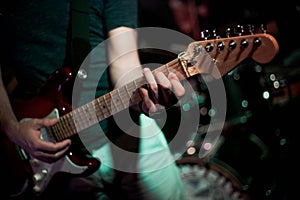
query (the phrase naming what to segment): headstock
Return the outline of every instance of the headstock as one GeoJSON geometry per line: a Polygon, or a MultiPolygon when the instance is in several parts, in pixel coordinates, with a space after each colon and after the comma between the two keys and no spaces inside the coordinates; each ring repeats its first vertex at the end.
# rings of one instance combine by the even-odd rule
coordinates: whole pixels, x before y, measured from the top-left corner
{"type": "Polygon", "coordinates": [[[269,34],[265,33],[252,34],[253,33],[248,35],[240,35],[232,37],[209,39],[201,41],[197,41],[190,43],[186,51],[179,55],[179,60],[188,62],[186,69],[190,76],[201,73],[208,73],[212,74],[215,78],[219,78],[226,74],[239,64],[245,59],[250,58],[257,62],[261,64],[265,64],[271,61],[275,57],[279,50],[278,44],[275,38],[269,34]]]}

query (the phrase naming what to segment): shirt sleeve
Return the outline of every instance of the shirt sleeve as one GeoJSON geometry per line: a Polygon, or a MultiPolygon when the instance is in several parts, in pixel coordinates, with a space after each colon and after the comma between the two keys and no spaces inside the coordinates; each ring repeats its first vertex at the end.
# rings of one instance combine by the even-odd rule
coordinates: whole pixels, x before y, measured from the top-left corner
{"type": "Polygon", "coordinates": [[[113,29],[118,27],[123,26],[134,28],[137,28],[138,22],[138,14],[137,1],[135,0],[106,0],[105,2],[104,17],[107,29],[107,31],[109,31],[113,29]]]}

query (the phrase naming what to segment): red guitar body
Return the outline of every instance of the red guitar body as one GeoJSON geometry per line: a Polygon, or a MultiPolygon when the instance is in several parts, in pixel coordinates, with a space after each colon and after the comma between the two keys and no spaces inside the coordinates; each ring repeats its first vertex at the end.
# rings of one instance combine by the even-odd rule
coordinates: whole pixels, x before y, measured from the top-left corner
{"type": "MultiPolygon", "coordinates": [[[[30,157],[25,151],[14,144],[6,137],[2,133],[1,148],[4,148],[3,152],[7,152],[2,156],[7,167],[13,173],[6,176],[11,186],[9,186],[10,191],[5,191],[12,197],[21,195],[26,191],[33,192],[34,195],[40,195],[47,187],[51,179],[56,173],[63,172],[71,173],[75,175],[88,175],[96,171],[100,165],[99,159],[93,158],[86,150],[85,153],[79,150],[85,149],[77,134],[71,137],[72,143],[70,150],[66,156],[54,163],[49,164],[30,157]]],[[[72,91],[73,81],[71,70],[68,68],[60,68],[49,77],[42,89],[40,93],[33,98],[28,100],[18,99],[12,99],[12,105],[18,120],[27,120],[31,118],[47,118],[58,117],[72,111],[72,107],[70,103],[72,91]]]]}

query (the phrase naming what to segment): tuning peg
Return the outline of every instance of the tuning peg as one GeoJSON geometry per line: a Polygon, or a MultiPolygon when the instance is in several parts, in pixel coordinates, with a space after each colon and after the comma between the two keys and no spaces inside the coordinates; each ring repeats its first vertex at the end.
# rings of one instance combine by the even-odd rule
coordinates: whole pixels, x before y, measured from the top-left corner
{"type": "Polygon", "coordinates": [[[254,25],[248,24],[248,31],[251,35],[254,34],[255,28],[254,30],[254,25]]]}
{"type": "Polygon", "coordinates": [[[231,28],[227,28],[226,31],[226,37],[229,37],[227,38],[231,37],[232,31],[232,29],[231,28]]]}
{"type": "Polygon", "coordinates": [[[225,47],[225,46],[224,42],[220,41],[221,42],[218,42],[217,46],[217,50],[220,51],[222,51],[225,47]]]}
{"type": "Polygon", "coordinates": [[[267,32],[266,27],[266,25],[265,24],[261,24],[260,28],[262,33],[266,33],[267,32]]]}
{"type": "Polygon", "coordinates": [[[236,25],[238,26],[234,29],[234,33],[239,36],[243,35],[244,31],[244,27],[241,25],[236,25]]]}
{"type": "Polygon", "coordinates": [[[240,46],[244,48],[248,47],[249,43],[246,39],[244,39],[242,40],[240,45],[242,45],[240,46]]]}
{"type": "Polygon", "coordinates": [[[213,37],[216,39],[220,39],[221,38],[219,34],[218,36],[216,29],[215,29],[211,32],[213,32],[213,37]]]}

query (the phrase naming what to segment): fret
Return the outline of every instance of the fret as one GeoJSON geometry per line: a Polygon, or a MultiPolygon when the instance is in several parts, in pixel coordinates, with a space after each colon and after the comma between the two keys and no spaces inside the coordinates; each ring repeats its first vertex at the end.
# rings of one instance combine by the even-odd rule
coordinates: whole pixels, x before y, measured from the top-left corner
{"type": "Polygon", "coordinates": [[[60,117],[60,121],[61,123],[60,124],[62,132],[61,135],[62,136],[65,138],[69,135],[67,135],[67,129],[66,131],[67,127],[66,118],[62,117],[61,119],[60,117]]]}
{"type": "Polygon", "coordinates": [[[133,83],[134,82],[131,82],[127,84],[126,89],[130,98],[130,99],[131,105],[133,100],[134,99],[132,99],[135,92],[135,87],[133,83]]]}
{"type": "Polygon", "coordinates": [[[69,122],[67,118],[67,116],[64,116],[60,118],[62,121],[64,125],[64,136],[65,134],[68,138],[70,135],[71,134],[67,134],[71,132],[70,125],[69,127],[69,122]]]}
{"type": "Polygon", "coordinates": [[[61,139],[59,138],[58,137],[56,131],[57,124],[56,124],[52,126],[51,129],[52,134],[55,139],[55,140],[59,141],[61,139]]]}
{"type": "Polygon", "coordinates": [[[65,129],[63,131],[66,138],[69,138],[72,134],[72,129],[71,131],[70,126],[67,118],[65,118],[65,129]]]}
{"type": "Polygon", "coordinates": [[[69,113],[64,116],[65,117],[66,117],[67,122],[68,120],[68,124],[69,136],[75,135],[74,134],[76,133],[76,129],[74,125],[73,116],[72,118],[72,113],[69,113]]]}
{"type": "Polygon", "coordinates": [[[80,111],[81,107],[78,108],[73,111],[74,115],[72,116],[74,116],[75,126],[78,133],[80,131],[83,130],[82,125],[81,113],[80,111]]]}
{"type": "Polygon", "coordinates": [[[58,132],[61,139],[65,138],[63,136],[63,130],[62,121],[61,120],[57,123],[58,125],[58,132]]]}
{"type": "Polygon", "coordinates": [[[135,92],[138,87],[136,81],[137,80],[133,80],[134,88],[135,86],[134,90],[135,92]]]}
{"type": "Polygon", "coordinates": [[[103,96],[103,97],[105,105],[107,105],[103,108],[106,108],[107,112],[108,111],[110,117],[112,115],[112,111],[111,110],[110,111],[111,107],[108,103],[106,97],[106,95],[103,96]]]}
{"type": "Polygon", "coordinates": [[[101,104],[102,112],[105,113],[106,118],[110,116],[111,115],[109,109],[108,111],[108,107],[105,101],[105,97],[103,95],[100,100],[101,102],[101,104]]]}
{"type": "Polygon", "coordinates": [[[73,135],[73,131],[71,123],[72,121],[70,119],[70,115],[66,115],[65,119],[66,123],[66,130],[67,128],[66,133],[67,137],[71,137],[69,136],[73,135]]]}
{"type": "Polygon", "coordinates": [[[127,87],[129,94],[129,95],[131,99],[133,94],[134,94],[136,86],[135,88],[135,85],[132,83],[134,82],[130,82],[127,86],[127,87]]]}
{"type": "Polygon", "coordinates": [[[63,118],[65,119],[65,128],[67,129],[64,129],[64,134],[67,136],[65,137],[70,137],[71,136],[73,131],[71,127],[69,119],[67,117],[63,118]]]}
{"type": "Polygon", "coordinates": [[[58,123],[54,125],[53,128],[55,135],[57,139],[57,140],[61,141],[62,139],[62,138],[59,132],[59,123],[58,123]]]}
{"type": "Polygon", "coordinates": [[[80,130],[83,130],[85,126],[85,117],[83,116],[84,114],[84,109],[82,105],[81,107],[80,107],[76,110],[78,110],[77,116],[78,118],[77,119],[79,120],[79,124],[80,130]]]}
{"type": "Polygon", "coordinates": [[[127,103],[126,105],[123,100],[125,98],[123,95],[123,99],[121,93],[120,94],[120,90],[118,87],[116,90],[120,101],[123,106],[123,108],[126,108],[127,107],[127,103]]]}
{"type": "Polygon", "coordinates": [[[83,107],[84,111],[84,117],[85,115],[84,119],[86,126],[87,127],[91,125],[93,121],[92,114],[92,110],[91,112],[89,104],[85,104],[83,107]]]}
{"type": "Polygon", "coordinates": [[[119,108],[117,103],[115,102],[119,100],[114,93],[115,93],[115,90],[114,90],[109,93],[110,97],[112,103],[114,108],[115,108],[115,111],[112,112],[114,113],[118,112],[119,109],[117,108],[119,108]]]}
{"type": "Polygon", "coordinates": [[[86,118],[88,125],[88,126],[92,125],[96,123],[97,123],[97,117],[95,117],[95,112],[94,107],[90,104],[92,103],[90,103],[86,104],[85,114],[86,116],[85,120],[86,118]]]}
{"type": "Polygon", "coordinates": [[[120,102],[122,105],[124,109],[129,107],[130,105],[130,97],[128,96],[128,92],[125,88],[125,86],[121,86],[123,87],[117,88],[117,93],[120,100],[120,102]]]}
{"type": "MultiPolygon", "coordinates": [[[[135,80],[128,84],[129,88],[128,88],[132,93],[130,97],[131,99],[131,105],[137,104],[138,102],[142,100],[141,94],[137,91],[138,86],[138,82],[137,84],[136,80],[135,80]]],[[[140,81],[141,83],[141,80],[140,81]]]]}
{"type": "Polygon", "coordinates": [[[79,132],[79,130],[77,126],[78,122],[77,118],[76,117],[76,109],[72,111],[73,115],[72,113],[73,119],[73,120],[75,128],[76,131],[79,132]]]}
{"type": "Polygon", "coordinates": [[[165,65],[164,65],[167,72],[167,76],[170,72],[169,69],[169,66],[167,62],[165,65]]]}
{"type": "Polygon", "coordinates": [[[129,101],[129,105],[133,104],[132,103],[132,100],[131,95],[128,90],[127,84],[128,85],[127,83],[124,87],[126,91],[129,101]]]}
{"type": "Polygon", "coordinates": [[[90,125],[91,118],[90,117],[89,104],[86,104],[82,106],[83,111],[84,115],[84,118],[83,119],[87,127],[88,126],[90,125]]]}
{"type": "Polygon", "coordinates": [[[96,100],[92,101],[91,103],[94,108],[95,113],[96,117],[96,118],[99,122],[101,118],[101,116],[99,112],[99,108],[97,104],[96,100]]]}
{"type": "Polygon", "coordinates": [[[101,104],[100,98],[98,98],[96,99],[97,103],[97,109],[98,107],[97,111],[99,109],[101,114],[103,114],[100,116],[104,116],[101,118],[104,119],[108,116],[105,115],[105,112],[103,112],[101,104]]]}

